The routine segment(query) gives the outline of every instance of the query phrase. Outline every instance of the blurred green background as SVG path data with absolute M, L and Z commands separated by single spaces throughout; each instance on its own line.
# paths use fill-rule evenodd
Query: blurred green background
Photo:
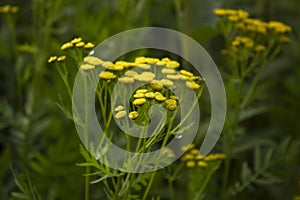
M 57 105 L 60 96 L 64 96 L 63 85 L 53 66 L 47 63 L 49 56 L 56 54 L 62 43 L 78 36 L 97 44 L 115 34 L 128 29 L 146 26 L 155 26 L 169 28 L 180 31 L 190 36 L 204 46 L 218 65 L 222 67 L 220 51 L 223 47 L 222 38 L 216 27 L 217 18 L 213 13 L 214 9 L 220 7 L 246 10 L 253 17 L 268 21 L 277 20 L 292 26 L 293 30 L 290 34 L 291 43 L 285 47 L 281 55 L 271 63 L 263 77 L 263 82 L 258 93 L 263 101 L 269 104 L 268 111 L 248 121 L 244 124 L 250 134 L 260 135 L 264 138 L 271 138 L 279 142 L 284 137 L 289 136 L 294 140 L 300 140 L 300 86 L 300 31 L 299 27 L 300 17 L 300 0 L 294 0 L 209 0 L 102 0 L 98 1 L 92 0 L 79 1 L 69 0 L 33 0 L 29 1 L 1 0 L 0 7 L 7 4 L 19 7 L 19 12 L 12 14 L 0 13 L 0 151 L 0 199 L 10 199 L 13 191 L 28 190 L 34 196 L 38 194 L 44 199 L 83 199 L 84 191 L 84 170 L 75 164 L 84 161 L 78 150 L 80 142 L 72 123 L 63 113 Z M 300 156 L 296 157 L 289 162 L 284 164 L 283 171 L 277 172 L 283 174 L 283 182 L 269 186 L 263 186 L 251 189 L 237 199 L 292 199 L 300 190 Z M 91 199 L 105 199 L 101 185 L 92 185 Z M 217 187 L 218 182 L 212 182 L 211 190 Z

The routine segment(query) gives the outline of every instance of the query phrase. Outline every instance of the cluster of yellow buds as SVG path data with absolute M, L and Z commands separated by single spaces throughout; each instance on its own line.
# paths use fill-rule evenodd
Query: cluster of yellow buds
M 0 6 L 0 13 L 17 13 L 18 12 L 20 8 L 18 6 L 4 5 L 5 6 Z
M 77 37 L 79 38 L 75 38 L 68 42 L 63 44 L 61 47 L 61 50 L 64 50 L 74 47 L 82 48 L 80 47 L 87 49 L 91 49 L 95 47 L 93 43 L 89 42 L 85 43 L 82 39 L 81 37 Z
M 72 39 L 70 42 L 68 42 L 63 44 L 60 48 L 62 50 L 66 50 L 70 48 L 76 47 L 78 48 L 82 48 L 89 49 L 94 48 L 94 44 L 90 42 L 86 43 L 83 41 L 81 37 L 80 37 Z M 48 63 L 52 63 L 56 61 L 61 62 L 65 60 L 66 58 L 66 56 L 64 55 L 60 56 L 52 56 L 48 59 Z M 92 65 L 86 64 L 81 66 L 82 68 L 88 70 L 88 69 L 92 69 L 95 67 Z M 96 62 L 95 60 L 94 62 Z
M 155 90 L 161 90 L 165 87 L 171 87 L 175 86 L 174 81 L 178 81 L 182 80 L 186 82 L 186 87 L 193 89 L 197 89 L 202 86 L 196 81 L 203 81 L 203 79 L 186 70 L 180 70 L 179 73 L 176 69 L 181 65 L 176 61 L 171 60 L 168 58 L 159 59 L 157 58 L 141 57 L 137 57 L 134 62 L 118 61 L 114 63 L 109 61 L 104 61 L 97 57 L 90 55 L 84 58 L 84 63 L 79 67 L 83 70 L 89 70 L 93 69 L 97 66 L 103 67 L 111 73 L 102 72 L 99 77 L 107 80 L 115 79 L 117 77 L 113 75 L 113 71 L 122 71 L 128 70 L 123 74 L 125 75 L 117 80 L 125 84 L 131 84 L 137 81 L 146 83 L 150 83 L 151 87 Z M 150 70 L 153 65 L 161 67 L 161 72 L 166 77 L 159 80 L 155 79 L 155 74 L 149 71 L 146 71 L 139 73 L 136 71 L 129 69 L 133 67 L 142 70 Z
M 243 10 L 223 9 L 215 9 L 214 13 L 222 19 L 224 20 L 221 22 L 232 24 L 229 26 L 237 29 L 233 31 L 236 35 L 231 42 L 231 46 L 229 50 L 235 53 L 238 52 L 238 48 L 244 46 L 248 48 L 248 51 L 261 52 L 267 50 L 268 42 L 271 38 L 275 37 L 277 41 L 281 43 L 285 43 L 290 42 L 290 38 L 288 38 L 285 34 L 291 31 L 291 27 L 281 22 L 277 21 L 264 22 L 258 19 L 250 18 L 249 13 Z M 224 53 L 229 53 L 225 49 Z M 261 43 L 256 44 L 257 40 Z
M 116 119 L 120 119 L 126 116 L 127 113 L 124 106 L 120 105 L 116 107 L 115 107 L 114 111 L 116 112 L 115 117 Z M 134 120 L 134 119 L 138 118 L 139 114 L 137 111 L 131 111 L 133 112 L 129 112 L 128 116 L 129 118 Z
M 201 168 L 203 168 L 207 167 L 210 161 L 221 160 L 225 158 L 225 154 L 221 153 L 218 153 L 210 154 L 206 156 L 202 156 L 199 151 L 195 146 L 195 144 L 190 144 L 192 145 L 182 147 L 182 151 L 185 151 L 185 154 L 181 157 L 181 161 L 185 163 L 186 167 L 191 168 L 197 166 Z

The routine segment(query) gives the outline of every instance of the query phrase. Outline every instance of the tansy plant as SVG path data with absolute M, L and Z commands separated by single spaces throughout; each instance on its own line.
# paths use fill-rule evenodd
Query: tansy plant
M 105 136 L 128 151 L 128 152 L 145 153 L 158 149 L 163 149 L 157 156 L 160 160 L 151 164 L 154 170 L 174 156 L 174 150 L 166 147 L 169 141 L 175 138 L 180 139 L 187 131 L 192 124 L 181 127 L 188 116 L 180 117 L 180 98 L 186 98 L 186 90 L 194 93 L 197 100 L 201 96 L 204 85 L 204 79 L 199 75 L 193 73 L 183 68 L 178 61 L 167 58 L 137 57 L 131 61 L 118 60 L 114 62 L 105 60 L 94 55 L 94 50 L 87 54 L 87 50 L 95 46 L 91 43 L 86 43 L 80 38 L 76 38 L 62 45 L 61 49 L 64 53 L 60 55 L 50 56 L 48 63 L 56 63 L 58 71 L 67 89 L 67 95 L 71 101 L 72 96 L 70 80 L 73 76 L 68 63 L 75 63 L 77 73 L 82 73 L 86 88 L 93 84 L 97 84 L 96 95 L 96 106 L 99 112 L 98 116 Z M 95 156 L 91 155 L 85 148 L 81 147 L 80 151 L 87 161 L 77 165 L 86 167 L 86 188 L 85 199 L 89 199 L 89 184 L 101 182 L 109 199 L 148 199 L 151 188 L 157 173 L 161 173 L 168 180 L 170 191 L 170 199 L 175 199 L 173 185 L 179 173 L 184 167 L 191 168 L 197 166 L 204 172 L 199 178 L 205 179 L 197 195 L 202 195 L 211 175 L 219 166 L 221 162 L 214 162 L 224 158 L 224 154 L 213 154 L 206 157 L 201 156 L 194 146 L 182 147 L 184 151 L 189 152 L 192 148 L 192 154 L 185 154 L 180 163 L 167 167 L 167 173 L 157 172 L 135 174 L 110 168 L 109 163 L 105 163 L 107 157 L 106 153 L 96 153 L 104 148 L 108 148 L 101 139 L 98 144 L 92 144 L 85 132 L 83 143 L 88 146 Z M 72 108 L 76 116 L 71 115 L 71 110 L 61 98 L 60 106 L 67 116 L 84 129 L 86 129 L 87 117 L 77 115 L 77 108 Z M 163 106 L 166 117 L 155 121 L 154 115 L 158 114 L 151 108 L 155 106 Z M 156 126 L 151 134 L 147 128 L 141 131 L 135 131 L 135 126 L 146 127 L 152 123 Z M 198 104 L 198 100 L 196 102 L 190 101 L 188 115 Z M 130 160 L 122 165 L 124 169 L 130 165 Z M 177 95 L 171 90 L 179 86 Z M 99 162 L 99 157 L 105 162 Z M 129 107 L 125 106 L 129 100 Z M 177 148 L 183 153 L 180 146 Z M 198 187 L 192 187 L 194 191 Z M 161 197 L 153 197 L 154 200 Z M 117 94 L 113 95 L 115 89 Z M 129 166 L 133 168 L 140 166 Z M 136 83 L 139 87 L 134 87 Z M 162 111 L 158 108 L 157 112 Z
M 214 14 L 219 17 L 217 26 L 223 36 L 225 43 L 225 47 L 222 51 L 224 61 L 221 65 L 224 71 L 228 102 L 227 119 L 221 141 L 223 145 L 223 150 L 226 155 L 224 170 L 222 180 L 222 197 L 229 197 L 237 194 L 245 190 L 255 183 L 260 183 L 270 167 L 284 157 L 272 155 L 274 160 L 270 160 L 274 146 L 269 147 L 269 154 L 263 163 L 260 162 L 264 155 L 260 150 L 259 141 L 255 150 L 255 169 L 251 170 L 248 162 L 244 162 L 241 171 L 241 180 L 236 180 L 232 181 L 231 175 L 235 173 L 231 170 L 232 164 L 232 159 L 236 157 L 241 152 L 236 149 L 237 141 L 245 140 L 247 136 L 240 124 L 241 121 L 259 114 L 265 110 L 258 107 L 255 103 L 259 101 L 258 95 L 255 89 L 260 89 L 259 82 L 267 66 L 280 52 L 284 44 L 291 42 L 287 34 L 292 30 L 290 26 L 278 21 L 273 21 L 267 22 L 249 17 L 249 13 L 243 10 L 221 9 L 215 9 Z M 264 183 L 274 183 L 274 176 L 270 176 L 264 179 Z M 289 144 L 286 140 L 281 143 Z M 229 183 L 233 185 L 228 187 Z

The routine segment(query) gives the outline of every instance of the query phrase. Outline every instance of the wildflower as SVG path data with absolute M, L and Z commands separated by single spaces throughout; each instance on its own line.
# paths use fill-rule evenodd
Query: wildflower
M 279 37 L 279 42 L 284 43 L 289 43 L 290 42 L 290 38 L 284 35 L 283 35 Z
M 117 65 L 121 65 L 125 67 L 127 67 L 131 66 L 131 63 L 130 62 L 122 61 L 118 61 L 114 63 Z
M 134 120 L 135 119 L 139 116 L 139 113 L 137 111 L 134 111 L 130 112 L 128 116 L 129 116 L 129 118 Z
M 187 167 L 190 168 L 195 167 L 196 163 L 193 161 L 188 161 L 186 164 Z
M 105 68 L 112 68 L 114 64 L 112 62 L 108 61 L 103 61 L 101 65 Z
M 195 144 L 191 144 L 187 146 L 184 146 L 180 149 L 183 151 L 187 151 L 192 149 L 195 148 Z
M 78 47 L 82 47 L 86 44 L 83 42 L 78 42 L 80 43 L 76 43 L 75 46 Z
M 169 69 L 170 68 L 174 69 L 180 66 L 180 64 L 176 61 L 170 61 L 166 63 L 166 65 Z
M 237 14 L 240 19 L 244 19 L 248 17 L 249 15 L 249 13 L 243 10 L 238 10 L 238 13 Z
M 176 104 L 173 103 L 169 103 L 171 104 L 167 104 L 166 108 L 171 111 L 173 111 L 177 108 L 177 104 L 175 103 Z
M 114 111 L 118 112 L 119 111 L 125 110 L 125 107 L 121 105 L 120 105 L 116 107 L 115 106 Z
M 229 17 L 228 15 L 228 20 L 233 22 L 237 22 L 239 19 L 240 18 L 236 15 L 230 15 Z
M 171 74 L 167 74 L 167 78 L 173 80 L 177 80 L 182 79 L 182 75 L 180 74 L 175 75 Z
M 141 93 L 137 93 L 132 96 L 135 98 L 141 98 L 145 97 L 145 94 Z
M 186 70 L 180 70 L 180 73 L 186 76 L 192 77 L 194 75 L 192 73 Z
M 114 116 L 118 119 L 120 119 L 124 117 L 125 115 L 126 117 L 126 111 L 122 110 L 124 111 L 118 111 L 116 115 Z
M 157 65 L 161 65 L 159 66 L 166 65 L 166 62 L 164 61 L 159 61 L 155 64 Z
M 131 77 L 133 77 L 138 74 L 137 72 L 130 70 L 129 70 L 125 72 L 125 75 Z
M 208 164 L 206 162 L 202 161 L 198 161 L 197 164 L 199 167 L 203 167 L 204 168 L 208 166 Z
M 196 89 L 200 88 L 200 85 L 195 82 L 191 81 L 186 81 L 186 86 L 192 89 Z
M 84 62 L 87 62 L 88 64 L 95 65 L 102 65 L 104 61 L 97 57 L 93 56 L 88 56 L 84 58 Z
M 254 50 L 257 52 L 265 51 L 266 49 L 267 48 L 263 45 L 256 45 Z
M 61 62 L 65 60 L 66 58 L 66 56 L 61 56 L 57 58 L 57 61 Z
M 151 65 L 147 64 L 141 64 L 136 66 L 141 69 L 147 70 L 151 68 Z
M 0 5 L 0 13 L 17 13 L 19 11 L 19 7 L 17 6 L 16 6 L 5 5 L 1 7 Z
M 144 98 L 138 98 L 140 99 L 135 99 L 133 102 L 134 105 L 136 106 L 143 105 L 146 101 L 146 99 Z
M 222 16 L 227 15 L 227 11 L 224 9 L 215 9 L 214 12 L 214 14 L 218 16 Z
M 177 100 L 178 100 L 178 97 L 174 95 L 172 95 L 171 94 L 170 99 Z
M 170 99 L 168 99 L 164 102 L 167 104 L 177 104 L 176 100 Z
M 182 161 L 193 160 L 194 158 L 195 157 L 191 154 L 185 154 L 181 159 Z
M 88 43 L 84 45 L 84 46 L 85 49 L 89 49 L 94 48 L 95 45 L 93 43 L 89 42 Z
M 121 83 L 130 84 L 130 83 L 134 83 L 135 79 L 134 81 L 134 78 L 130 77 L 122 77 L 118 79 Z
M 160 81 L 164 86 L 169 87 L 170 87 L 174 85 L 173 81 L 167 79 L 163 79 Z
M 173 69 L 168 68 L 164 68 L 160 71 L 164 74 L 174 74 L 177 72 Z
M 80 69 L 85 70 L 90 70 L 95 68 L 95 66 L 90 64 L 82 64 L 80 67 Z
M 137 94 L 142 93 L 143 94 L 148 92 L 148 90 L 146 89 L 138 89 L 136 92 Z
M 61 46 L 61 50 L 65 50 L 69 48 L 73 47 L 73 44 L 69 42 L 67 43 L 66 43 Z
M 135 61 L 133 62 L 138 63 L 145 63 L 146 62 L 146 58 L 144 57 L 139 57 L 135 58 Z
M 135 75 L 134 78 L 139 81 L 144 82 L 151 82 L 154 78 L 155 76 L 156 75 L 151 72 L 143 72 L 143 73 Z
M 51 63 L 55 61 L 56 59 L 57 61 L 57 56 L 52 56 L 48 59 L 48 63 Z
M 72 41 L 71 39 L 71 43 L 74 44 L 78 43 L 82 41 L 82 38 L 80 37 L 76 38 L 75 37 Z
M 166 96 L 165 98 L 161 93 L 160 95 L 156 95 L 155 98 L 157 101 L 161 101 L 161 102 L 166 100 Z
M 146 63 L 151 64 L 155 64 L 160 61 L 159 59 L 155 58 L 146 58 Z
M 199 150 L 197 149 L 192 149 L 191 152 L 191 154 L 195 155 L 199 155 Z
M 104 71 L 100 73 L 99 76 L 100 78 L 109 80 L 112 79 L 116 78 L 116 74 L 115 76 L 113 73 L 106 71 Z
M 274 30 L 279 33 L 284 33 L 289 32 L 291 31 L 291 27 L 287 25 L 284 24 L 284 23 L 276 21 L 271 21 L 270 23 L 269 21 L 268 28 L 269 28 Z
M 153 92 L 147 92 L 146 94 L 145 92 L 145 97 L 148 98 L 155 98 L 155 93 Z
M 163 89 L 163 84 L 158 80 L 153 80 L 150 84 L 153 89 L 155 90 L 159 90 Z
M 124 66 L 122 65 L 117 64 L 119 65 L 116 64 L 110 64 L 110 66 L 109 64 L 107 68 L 108 70 L 117 71 L 122 71 L 124 68 Z

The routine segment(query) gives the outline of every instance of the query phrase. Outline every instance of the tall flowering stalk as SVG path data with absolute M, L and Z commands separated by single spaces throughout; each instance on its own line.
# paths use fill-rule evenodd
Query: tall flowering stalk
M 181 138 L 192 124 L 186 125 L 187 115 L 180 120 L 180 98 L 185 98 L 188 90 L 194 93 L 197 99 L 200 97 L 203 89 L 204 80 L 198 75 L 196 75 L 180 66 L 180 63 L 167 57 L 161 59 L 148 57 L 137 57 L 132 61 L 127 61 L 119 60 L 115 62 L 106 61 L 94 55 L 93 50 L 88 56 L 86 50 L 94 47 L 92 43 L 84 43 L 81 38 L 76 38 L 71 41 L 66 43 L 61 46 L 61 50 L 67 52 L 65 55 L 49 57 L 48 63 L 58 63 L 58 71 L 67 89 L 68 96 L 72 98 L 69 69 L 66 64 L 69 58 L 75 62 L 79 73 L 82 73 L 84 79 L 84 89 L 90 85 L 97 84 L 96 95 L 96 106 L 99 110 L 98 116 L 105 136 L 129 152 L 142 153 L 147 153 L 157 149 L 163 149 L 156 155 L 159 161 L 151 164 L 154 169 L 158 168 L 163 163 L 168 162 L 174 155 L 174 150 L 166 147 L 169 141 L 175 138 Z M 94 156 L 89 155 L 82 147 L 81 151 L 87 162 L 78 165 L 86 167 L 86 194 L 85 199 L 89 199 L 89 186 L 90 182 L 95 183 L 100 182 L 104 185 L 108 198 L 113 199 L 126 198 L 133 198 L 133 193 L 140 183 L 136 180 L 146 180 L 147 184 L 144 189 L 144 192 L 138 191 L 139 198 L 147 199 L 156 174 L 157 172 L 135 174 L 124 172 L 114 169 L 109 169 L 109 163 L 106 163 L 107 158 L 105 153 L 101 153 L 105 147 L 104 140 L 100 139 L 99 143 L 96 144 L 88 138 L 86 130 L 83 141 L 84 145 L 89 148 Z M 87 116 L 79 116 L 75 107 L 75 116 L 72 116 L 69 108 L 61 102 L 61 107 L 68 116 L 83 129 L 86 129 L 88 121 Z M 198 100 L 195 102 L 191 101 L 188 114 L 197 106 Z M 131 166 L 131 160 L 127 160 L 123 165 L 125 167 L 136 168 L 142 166 Z M 152 124 L 154 128 L 150 133 L 148 129 L 143 128 L 139 131 L 138 127 L 145 127 Z M 164 116 L 161 111 L 165 112 L 165 118 L 158 120 L 154 117 L 158 114 Z M 173 93 L 173 89 L 179 86 L 177 94 Z M 92 182 L 90 176 L 97 177 Z M 114 90 L 117 90 L 117 95 L 113 96 Z M 153 111 L 153 106 L 160 106 L 154 108 L 158 110 Z M 94 167 L 92 172 L 90 166 Z M 99 159 L 105 162 L 98 162 Z M 170 180 L 170 187 L 173 183 Z M 136 89 L 135 84 L 139 85 Z M 128 93 L 134 91 L 131 95 Z M 130 98 L 124 98 L 129 95 Z M 82 95 L 86 95 L 84 91 Z M 89 143 L 93 143 L 92 147 Z
M 223 181 L 223 194 L 226 189 L 230 172 L 231 160 L 233 156 L 233 148 L 238 137 L 238 128 L 241 115 L 241 112 L 248 108 L 247 106 L 251 105 L 255 99 L 255 91 L 258 87 L 259 81 L 268 63 L 270 63 L 280 52 L 284 44 L 290 42 L 289 38 L 286 34 L 291 31 L 291 27 L 279 21 L 273 21 L 267 22 L 249 17 L 249 13 L 243 10 L 221 9 L 215 9 L 214 12 L 219 18 L 218 27 L 221 31 L 225 39 L 225 48 L 222 52 L 225 58 L 226 62 L 224 65 L 227 73 L 227 77 L 231 77 L 227 81 L 227 90 L 232 89 L 236 91 L 234 95 L 228 96 L 228 119 L 226 123 L 223 140 L 223 147 L 227 157 L 226 157 Z

